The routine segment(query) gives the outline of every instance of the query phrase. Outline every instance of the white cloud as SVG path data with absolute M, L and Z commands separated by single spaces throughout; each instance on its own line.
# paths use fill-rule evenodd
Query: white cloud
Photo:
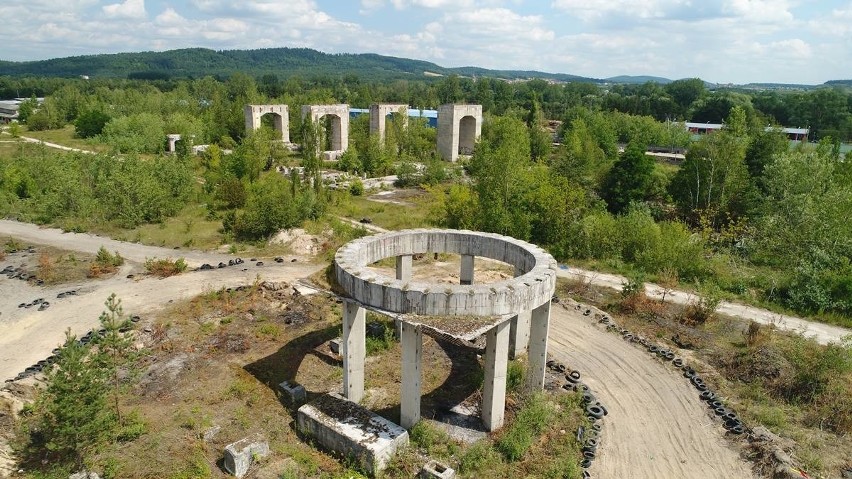
M 121 3 L 105 5 L 102 9 L 105 15 L 109 18 L 142 19 L 147 17 L 144 0 L 126 0 L 125 2 Z

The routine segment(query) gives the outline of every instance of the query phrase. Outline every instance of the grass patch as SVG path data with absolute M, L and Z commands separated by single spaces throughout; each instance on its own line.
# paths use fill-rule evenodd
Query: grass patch
M 554 410 L 551 404 L 547 402 L 542 394 L 535 394 L 528 397 L 517 414 L 515 420 L 495 444 L 496 449 L 502 454 L 507 461 L 514 462 L 522 459 L 532 445 L 534 440 L 541 434 L 547 424 L 552 422 Z
M 73 148 L 98 152 L 107 152 L 111 149 L 108 145 L 97 143 L 91 140 L 78 138 L 75 137 L 75 129 L 73 125 L 68 125 L 60 129 L 37 131 L 26 131 L 22 132 L 22 136 L 39 139 L 39 140 Z
M 412 205 L 404 205 L 381 203 L 362 197 L 352 196 L 345 192 L 332 192 L 332 200 L 329 206 L 329 213 L 334 216 L 340 216 L 357 220 L 364 218 L 369 218 L 373 224 L 382 228 L 393 230 L 424 227 L 431 226 L 428 206 L 430 202 L 430 196 L 426 195 L 407 198 L 406 202 Z

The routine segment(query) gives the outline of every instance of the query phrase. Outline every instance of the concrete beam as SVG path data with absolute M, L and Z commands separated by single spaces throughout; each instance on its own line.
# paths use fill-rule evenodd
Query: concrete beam
M 531 311 L 524 311 L 511 318 L 510 325 L 510 336 L 509 357 L 513 359 L 521 355 L 527 351 L 530 338 L 530 325 Z
M 352 402 L 360 402 L 364 394 L 364 367 L 366 355 L 366 339 L 365 310 L 357 303 L 345 300 L 343 308 L 343 335 L 342 339 L 343 373 L 343 395 Z
M 405 282 L 407 282 L 411 280 L 412 273 L 413 257 L 412 255 L 401 255 L 396 257 L 396 279 Z
M 406 429 L 410 429 L 420 421 L 421 390 L 421 383 L 422 331 L 421 326 L 403 322 L 401 326 L 402 370 L 401 399 L 401 426 Z
M 474 274 L 474 255 L 461 255 L 460 283 L 462 285 L 469 285 L 473 284 Z
M 486 334 L 485 368 L 481 412 L 483 422 L 487 430 L 493 431 L 502 427 L 504 421 L 507 367 L 508 357 L 509 329 L 508 322 L 504 322 L 489 330 Z
M 550 315 L 550 302 L 547 302 L 532 310 L 530 325 L 529 352 L 528 356 L 529 364 L 527 374 L 526 388 L 530 391 L 541 390 L 544 385 L 545 372 L 547 353 L 547 344 Z

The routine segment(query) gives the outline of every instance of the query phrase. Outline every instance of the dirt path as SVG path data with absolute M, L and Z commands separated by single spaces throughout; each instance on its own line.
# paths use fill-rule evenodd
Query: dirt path
M 608 410 L 596 459 L 589 471 L 594 478 L 656 479 L 661 478 L 710 479 L 753 478 L 750 466 L 723 438 L 724 429 L 707 415 L 707 408 L 698 398 L 698 394 L 675 370 L 612 334 L 608 333 L 578 312 L 554 303 L 551 315 L 549 352 L 550 356 L 582 372 L 583 380 Z
M 25 142 L 41 144 L 48 147 L 62 150 L 72 152 L 76 152 L 88 154 L 97 154 L 93 151 L 70 147 L 50 142 L 47 142 L 36 138 L 21 136 L 17 138 Z M 5 128 L 1 133 L 8 134 Z
M 779 329 L 797 332 L 822 344 L 826 344 L 830 342 L 840 342 L 844 336 L 852 335 L 852 330 L 840 327 L 808 320 L 801 318 L 772 312 L 768 310 L 722 300 L 716 310 L 719 313 L 765 324 L 773 324 Z M 588 282 L 596 286 L 604 286 L 620 291 L 627 280 L 623 276 L 586 270 L 572 267 L 567 267 L 558 269 L 558 276 Z M 678 290 L 670 290 L 666 291 L 660 286 L 653 283 L 646 283 L 645 287 L 647 296 L 658 299 L 662 298 L 664 293 L 666 301 L 678 304 L 686 304 L 693 303 L 699 298 L 695 294 Z
M 142 263 L 149 258 L 184 258 L 190 267 L 197 267 L 204 263 L 208 263 L 215 266 L 220 262 L 227 263 L 229 259 L 234 259 L 235 255 L 226 255 L 215 253 L 210 253 L 194 250 L 178 249 L 178 250 L 114 240 L 110 238 L 87 233 L 64 232 L 55 228 L 44 228 L 28 223 L 6 220 L 0 220 L 0 239 L 10 236 L 28 243 L 52 246 L 64 249 L 95 254 L 101 246 L 112 252 L 117 251 L 127 260 Z
M 191 266 L 196 267 L 204 263 L 215 265 L 233 258 L 233 256 L 186 250 L 179 251 L 118 241 L 89 234 L 64 233 L 60 230 L 12 221 L 0 220 L 0 238 L 11 236 L 27 244 L 47 245 L 68 250 L 95 253 L 102 245 L 111 251 L 117 251 L 130 262 L 111 278 L 47 287 L 38 287 L 25 282 L 0 276 L 0 352 L 0 382 L 13 377 L 27 367 L 48 356 L 52 350 L 62 343 L 66 329 L 79 336 L 98 325 L 98 317 L 104 309 L 104 302 L 111 293 L 115 293 L 122 301 L 125 313 L 142 315 L 160 309 L 172 301 L 190 298 L 206 291 L 248 284 L 258 280 L 295 282 L 312 274 L 325 266 L 303 262 L 279 264 L 268 260 L 262 267 L 249 262 L 220 269 L 190 272 L 164 279 L 146 277 L 142 279 L 128 279 L 127 274 L 131 272 L 138 273 L 142 271 L 140 264 L 147 258 L 184 257 Z M 35 308 L 18 308 L 19 303 L 29 303 L 38 298 L 43 298 L 52 304 L 47 310 L 39 311 Z M 58 299 L 58 293 L 75 289 L 79 294 Z M 13 264 L 16 256 L 11 254 L 2 264 Z

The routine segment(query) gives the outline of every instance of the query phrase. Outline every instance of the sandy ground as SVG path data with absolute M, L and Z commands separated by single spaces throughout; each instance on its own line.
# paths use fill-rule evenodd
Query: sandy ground
M 41 287 L 0 275 L 0 345 L 0 382 L 14 377 L 28 366 L 50 355 L 51 351 L 63 342 L 66 328 L 79 337 L 98 325 L 98 318 L 109 295 L 113 292 L 121 299 L 125 313 L 143 315 L 156 310 L 172 301 L 190 298 L 206 291 L 252 283 L 257 280 L 294 282 L 295 279 L 307 277 L 325 266 L 302 261 L 279 263 L 267 260 L 262 267 L 247 261 L 240 265 L 214 270 L 190 272 L 164 279 L 140 276 L 128 280 L 128 272 L 139 273 L 142 269 L 139 264 L 147 258 L 184 257 L 192 267 L 207 263 L 214 265 L 235 258 L 227 255 L 183 250 L 179 251 L 118 241 L 87 234 L 63 233 L 57 229 L 43 229 L 34 225 L 4 220 L 0 222 L 0 237 L 13 236 L 27 244 L 48 245 L 68 250 L 95 253 L 102 244 L 111 251 L 119 251 L 129 262 L 110 278 L 69 283 L 50 287 Z M 43 298 L 52 304 L 48 309 L 39 312 L 36 307 L 27 309 L 17 307 L 21 303 L 28 303 L 38 298 Z M 77 295 L 58 299 L 56 294 L 73 289 L 79 290 Z M 14 253 L 0 263 L 14 265 L 21 260 Z
M 579 312 L 554 304 L 551 313 L 549 352 L 550 356 L 581 372 L 583 380 L 608 410 L 596 459 L 589 471 L 594 478 L 658 479 L 663 478 L 707 479 L 753 478 L 750 466 L 723 437 L 724 430 L 719 423 L 713 423 L 695 389 L 672 367 L 657 360 L 649 354 L 599 327 Z

